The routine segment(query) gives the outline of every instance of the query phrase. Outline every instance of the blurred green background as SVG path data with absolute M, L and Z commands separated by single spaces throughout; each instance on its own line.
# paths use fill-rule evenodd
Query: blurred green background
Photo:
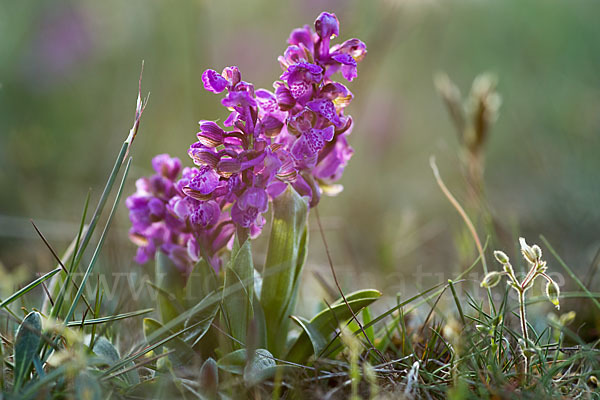
M 414 291 L 426 282 L 412 282 L 415 271 L 441 273 L 444 281 L 460 270 L 457 237 L 464 225 L 436 185 L 427 160 L 435 154 L 443 177 L 460 202 L 466 198 L 465 182 L 459 168 L 457 136 L 431 80 L 436 72 L 445 71 L 466 94 L 474 77 L 485 70 L 498 75 L 503 104 L 487 145 L 486 183 L 488 199 L 495 215 L 515 240 L 496 244 L 515 254 L 516 235 L 523 234 L 535 243 L 543 233 L 564 257 L 584 277 L 600 244 L 600 23 L 600 3 L 593 1 L 526 0 L 482 1 L 389 0 L 373 1 L 164 1 L 150 0 L 22 1 L 0 0 L 0 260 L 9 270 L 25 264 L 27 272 L 50 270 L 53 260 L 30 225 L 29 218 L 36 220 L 52 244 L 61 251 L 75 234 L 88 187 L 92 189 L 92 202 L 96 201 L 132 121 L 141 62 L 145 60 L 143 91 L 152 93 L 132 153 L 134 160 L 126 192 L 133 192 L 135 179 L 150 172 L 150 159 L 165 151 L 192 165 L 186 154 L 200 119 L 223 119 L 227 116 L 219 97 L 202 90 L 201 75 L 203 69 L 239 65 L 245 80 L 268 89 L 281 73 L 276 57 L 284 51 L 288 34 L 293 28 L 312 23 L 321 10 L 336 12 L 341 24 L 340 41 L 356 36 L 367 43 L 369 53 L 360 65 L 358 79 L 348 85 L 356 96 L 349 110 L 356 124 L 350 141 L 356 152 L 342 180 L 346 190 L 336 198 L 325 198 L 319 207 L 334 261 L 347 290 L 374 284 L 391 296 L 397 291 Z M 105 259 L 117 270 L 133 269 L 134 245 L 127 241 L 128 218 L 123 203 Z M 313 218 L 309 267 L 330 280 L 323 245 Z

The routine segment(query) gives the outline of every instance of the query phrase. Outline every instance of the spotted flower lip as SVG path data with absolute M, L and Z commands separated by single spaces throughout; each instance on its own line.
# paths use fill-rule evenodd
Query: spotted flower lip
M 247 228 L 251 227 L 256 221 L 260 214 L 266 212 L 268 208 L 268 195 L 264 189 L 256 187 L 252 187 L 247 189 L 244 193 L 234 205 L 231 213 L 233 221 L 242 227 Z
M 220 214 L 220 210 L 218 205 L 215 201 L 211 201 L 201 202 L 193 211 L 190 216 L 190 222 L 203 228 L 216 224 L 218 220 Z
M 306 106 L 313 111 L 319 113 L 323 117 L 327 119 L 337 127 L 342 127 L 342 121 L 339 116 L 336 110 L 334 103 L 330 100 L 326 98 L 320 98 L 309 102 L 308 102 Z
M 291 153 L 298 164 L 306 168 L 311 168 L 316 166 L 319 152 L 324 148 L 326 142 L 330 142 L 334 136 L 334 129 L 332 125 L 322 130 L 312 128 L 302 134 L 301 137 L 296 140 L 291 149 Z

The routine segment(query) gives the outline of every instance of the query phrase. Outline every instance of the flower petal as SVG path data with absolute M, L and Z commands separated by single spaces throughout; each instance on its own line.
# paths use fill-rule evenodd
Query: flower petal
M 214 93 L 221 93 L 227 87 L 228 81 L 222 75 L 211 69 L 207 69 L 202 75 L 202 79 L 204 87 L 207 90 Z

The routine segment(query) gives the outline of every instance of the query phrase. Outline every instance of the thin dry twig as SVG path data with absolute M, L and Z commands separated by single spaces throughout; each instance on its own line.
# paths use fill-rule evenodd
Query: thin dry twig
M 488 273 L 486 261 L 482 245 L 473 224 L 463 208 L 446 186 L 441 178 L 438 168 L 435 161 L 435 156 L 430 156 L 430 165 L 437 183 L 444 194 L 463 219 L 474 240 L 482 262 L 484 273 Z

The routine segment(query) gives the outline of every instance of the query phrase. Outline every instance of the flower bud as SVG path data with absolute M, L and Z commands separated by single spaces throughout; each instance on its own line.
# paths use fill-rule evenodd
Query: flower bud
M 208 398 L 218 398 L 218 386 L 219 380 L 217 363 L 213 359 L 209 357 L 204 363 L 200 369 L 199 380 L 201 384 L 200 387 L 201 393 Z
M 225 133 L 215 122 L 209 121 L 200 121 L 200 132 L 197 133 L 198 141 L 208 148 L 213 148 L 223 144 L 223 140 Z
M 493 272 L 488 273 L 484 278 L 480 285 L 482 287 L 490 288 L 496 286 L 500 281 L 503 274 L 503 273 L 497 271 L 493 271 Z
M 339 22 L 335 14 L 324 12 L 318 16 L 315 22 L 315 30 L 320 38 L 331 38 L 335 37 L 339 35 Z
M 511 276 L 514 277 L 514 272 L 513 268 L 511 264 L 507 262 L 503 266 L 504 271 Z
M 537 257 L 535 252 L 526 242 L 524 238 L 520 237 L 519 240 L 521 247 L 521 252 L 526 260 L 530 262 L 531 264 L 535 264 L 537 260 Z
M 542 252 L 540 247 L 538 245 L 534 245 L 531 247 L 535 254 L 537 259 L 540 260 L 542 256 Z
M 509 258 L 504 252 L 500 251 L 496 250 L 498 251 L 494 251 L 494 255 L 498 262 L 502 264 L 506 264 L 509 263 Z
M 294 107 L 296 101 L 292 95 L 289 89 L 282 85 L 277 85 L 275 92 L 277 102 L 281 110 L 287 111 Z
M 550 302 L 555 305 L 557 309 L 560 309 L 559 301 L 560 289 L 558 285 L 555 281 L 550 279 L 547 284 L 546 287 L 546 294 Z
M 264 134 L 269 137 L 273 137 L 278 135 L 281 131 L 283 127 L 283 122 L 276 118 L 271 115 L 267 115 L 262 122 L 263 124 Z

